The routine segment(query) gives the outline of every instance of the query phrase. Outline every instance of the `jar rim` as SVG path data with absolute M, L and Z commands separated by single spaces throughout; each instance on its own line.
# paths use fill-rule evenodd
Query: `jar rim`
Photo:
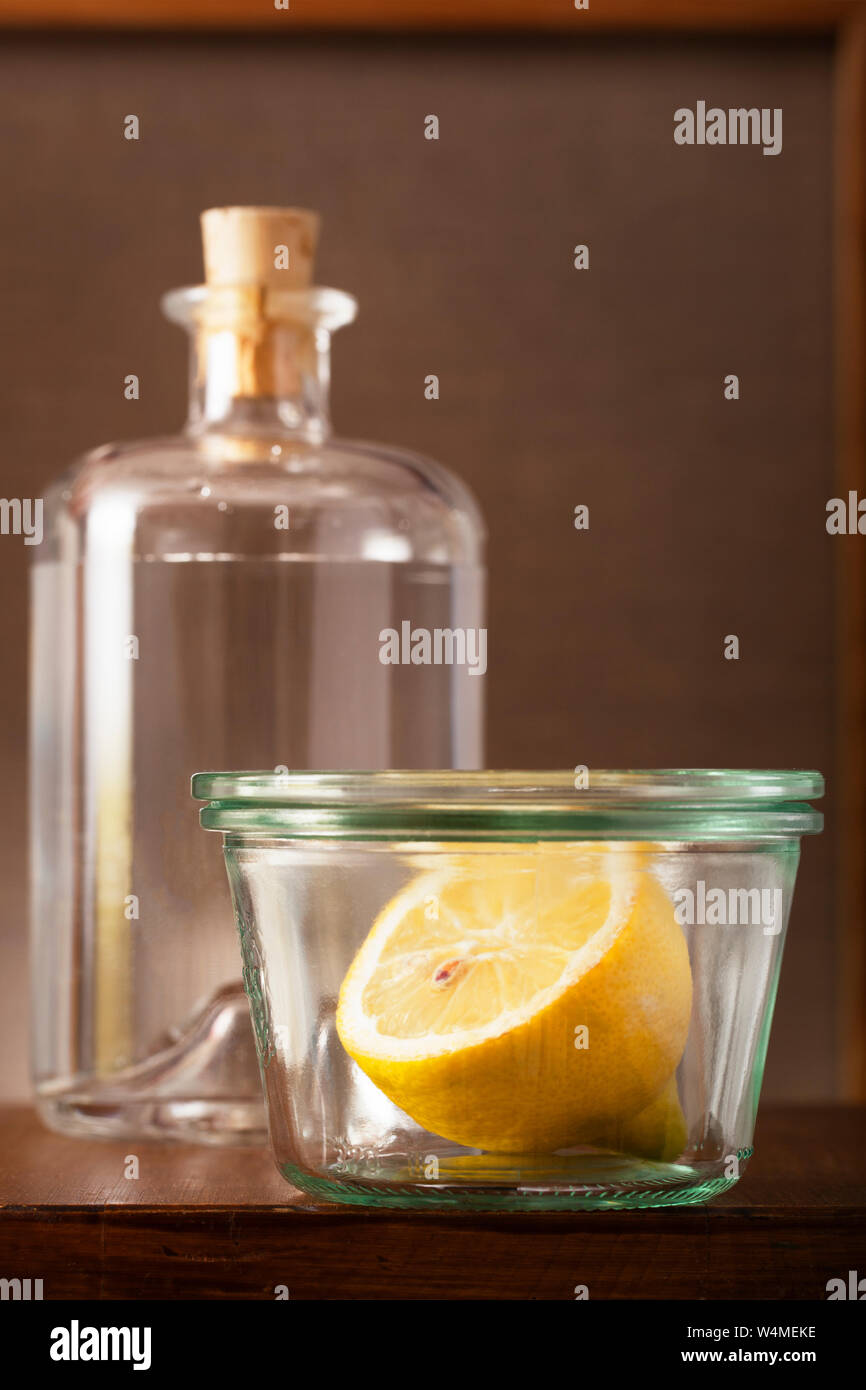
M 291 838 L 459 839 L 619 839 L 720 840 L 786 837 L 820 832 L 824 817 L 806 802 L 824 794 L 824 778 L 813 770 L 702 769 L 602 770 L 577 768 L 570 771 L 330 771 L 200 772 L 192 778 L 192 797 L 208 803 L 201 811 L 201 824 L 208 829 Z

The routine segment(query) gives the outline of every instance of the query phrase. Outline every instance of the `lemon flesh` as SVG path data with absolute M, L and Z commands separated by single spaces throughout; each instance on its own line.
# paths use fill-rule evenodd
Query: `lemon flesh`
M 477 867 L 466 860 L 416 878 L 382 911 L 346 975 L 337 1006 L 337 1032 L 347 1052 L 389 1099 L 426 1130 L 465 1146 L 495 1152 L 547 1153 L 614 1133 L 658 1098 L 674 1072 L 685 1046 L 691 1007 L 691 976 L 686 943 L 667 894 L 651 873 L 617 861 L 617 855 L 566 856 L 541 851 L 480 856 Z

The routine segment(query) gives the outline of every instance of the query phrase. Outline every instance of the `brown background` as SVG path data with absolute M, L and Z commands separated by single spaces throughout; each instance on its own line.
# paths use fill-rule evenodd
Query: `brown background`
M 834 494 L 831 217 L 832 46 L 827 39 L 635 39 L 216 39 L 4 36 L 0 50 L 0 402 L 0 495 L 33 496 L 76 452 L 111 438 L 174 430 L 185 408 L 185 344 L 158 316 L 159 293 L 200 277 L 197 212 L 223 202 L 290 202 L 317 207 L 325 218 L 319 278 L 358 294 L 362 317 L 335 345 L 334 417 L 340 432 L 404 444 L 440 457 L 475 488 L 489 523 L 491 580 L 488 762 L 494 765 L 745 765 L 833 767 L 833 541 L 824 533 L 825 501 Z M 0 537 L 0 787 L 0 870 L 3 886 L 0 1086 L 21 1095 L 25 1085 L 25 550 L 19 537 Z M 806 845 L 767 1070 L 767 1094 L 796 1100 L 833 1095 L 837 1088 L 832 794 L 826 836 Z M 784 108 L 784 153 L 768 159 L 757 148 L 677 148 L 672 139 L 674 109 L 697 102 Z M 589 533 L 573 531 L 573 507 L 583 501 L 592 511 Z M 591 271 L 572 269 L 574 243 L 590 244 Z M 123 377 L 140 374 L 142 400 L 123 401 Z M 722 660 L 725 634 L 741 637 L 741 661 Z M 141 141 L 122 139 L 125 114 L 140 115 Z M 723 400 L 723 376 L 739 373 L 741 400 Z M 424 376 L 440 375 L 441 400 L 424 400 Z M 440 116 L 439 143 L 422 138 L 427 113 Z

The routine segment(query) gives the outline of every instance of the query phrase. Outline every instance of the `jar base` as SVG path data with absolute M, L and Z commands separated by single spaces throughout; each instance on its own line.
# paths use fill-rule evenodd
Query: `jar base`
M 353 1179 L 338 1175 L 327 1177 L 307 1173 L 291 1163 L 278 1164 L 281 1173 L 294 1187 L 320 1204 L 333 1204 L 394 1210 L 472 1212 L 572 1212 L 596 1210 L 622 1210 L 705 1204 L 734 1185 L 739 1179 L 713 1173 L 713 1165 L 706 1165 L 704 1171 L 682 1164 L 661 1164 L 610 1156 L 610 1174 L 605 1174 L 606 1162 L 594 1156 L 587 1174 L 594 1180 L 581 1183 L 579 1174 L 574 1172 L 572 1181 L 549 1182 L 538 1186 L 520 1183 L 458 1184 L 445 1182 L 403 1183 Z

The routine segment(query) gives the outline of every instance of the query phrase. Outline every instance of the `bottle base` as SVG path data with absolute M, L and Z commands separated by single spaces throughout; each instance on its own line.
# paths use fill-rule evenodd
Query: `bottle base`
M 179 1099 L 106 1098 L 81 1094 L 66 1094 L 62 1096 L 37 1096 L 36 1106 L 40 1119 L 51 1130 L 72 1137 L 103 1139 L 145 1139 L 213 1146 L 263 1146 L 267 1144 L 267 1131 L 260 1099 Z

